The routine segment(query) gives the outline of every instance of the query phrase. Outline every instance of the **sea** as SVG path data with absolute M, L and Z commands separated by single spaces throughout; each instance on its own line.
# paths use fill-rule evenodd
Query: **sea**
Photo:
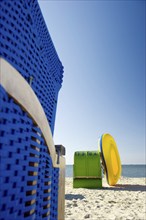
M 122 165 L 122 175 L 123 177 L 138 178 L 146 177 L 146 164 L 144 165 Z M 73 177 L 73 165 L 66 165 L 66 177 Z

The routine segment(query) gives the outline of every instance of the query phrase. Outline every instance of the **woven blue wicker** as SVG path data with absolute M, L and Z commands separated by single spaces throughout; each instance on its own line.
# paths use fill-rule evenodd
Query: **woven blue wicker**
M 1 181 L 0 190 L 0 220 L 17 220 L 28 219 L 45 220 L 47 219 L 56 220 L 58 216 L 57 213 L 58 205 L 58 184 L 59 168 L 52 168 L 52 161 L 50 157 L 41 132 L 39 128 L 35 126 L 31 118 L 15 103 L 13 99 L 8 96 L 4 89 L 0 86 L 1 107 L 0 116 L 1 120 L 0 133 L 0 155 L 1 159 L 0 174 L 0 183 Z
M 63 67 L 59 59 L 53 44 L 45 23 L 39 6 L 37 0 L 13 0 L 9 1 L 5 0 L 1 0 L 0 3 L 0 40 L 0 55 L 5 59 L 22 74 L 22 75 L 31 85 L 38 98 L 44 109 L 45 113 L 47 117 L 53 134 L 54 128 L 56 109 L 58 94 L 62 83 L 63 71 Z
M 52 220 L 57 219 L 58 215 L 57 217 L 58 203 L 58 186 L 57 181 L 59 177 L 59 169 L 55 168 L 52 170 L 52 175 L 51 190 L 51 198 L 52 196 L 51 203 L 51 207 L 50 220 Z
M 52 166 L 52 161 L 45 143 L 40 129 L 36 126 L 32 120 L 13 99 L 8 95 L 4 89 L 0 86 L 0 105 L 1 109 L 0 114 L 0 163 L 0 220 L 20 220 L 25 219 L 30 220 L 45 220 L 47 219 L 56 220 L 58 216 L 58 187 L 59 169 Z M 57 100 L 59 91 L 61 87 L 63 74 L 63 67 L 56 52 L 39 7 L 37 0 L 0 0 L 0 55 L 12 65 L 25 79 L 31 86 L 38 98 L 45 112 L 53 134 L 54 128 Z

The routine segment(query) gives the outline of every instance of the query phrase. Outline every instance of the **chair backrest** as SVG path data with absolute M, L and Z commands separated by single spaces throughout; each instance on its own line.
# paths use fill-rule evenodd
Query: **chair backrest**
M 63 71 L 63 67 L 59 59 L 48 31 L 43 17 L 39 6 L 37 0 L 14 0 L 10 1 L 2 0 L 0 2 L 0 24 L 1 28 L 0 32 L 1 36 L 0 45 L 0 55 L 12 65 L 25 79 L 31 86 L 38 98 L 44 110 L 50 125 L 52 133 L 53 135 L 54 128 L 56 109 L 58 94 L 62 83 Z
M 74 178 L 95 178 L 93 177 L 97 178 L 97 177 L 101 178 L 101 174 L 100 157 L 100 152 L 96 151 L 76 151 L 74 155 Z

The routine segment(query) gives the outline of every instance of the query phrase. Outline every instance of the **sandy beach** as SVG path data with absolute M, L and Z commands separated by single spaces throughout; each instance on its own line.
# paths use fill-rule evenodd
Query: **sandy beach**
M 105 220 L 142 220 L 146 219 L 146 178 L 129 178 L 121 177 L 117 185 L 111 188 L 107 183 L 105 177 L 103 180 L 103 189 L 85 189 L 81 188 L 77 189 L 73 189 L 72 178 L 66 178 L 65 195 L 65 220 L 80 220 L 85 219 L 96 220 L 100 219 Z

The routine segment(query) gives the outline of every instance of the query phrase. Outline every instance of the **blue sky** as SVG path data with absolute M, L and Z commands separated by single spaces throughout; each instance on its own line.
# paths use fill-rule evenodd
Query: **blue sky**
M 66 148 L 66 164 L 73 164 L 73 160 L 74 152 L 80 150 L 97 150 L 99 137 L 104 133 L 110 133 L 114 138 L 117 144 L 121 158 L 122 164 L 146 164 L 145 153 L 145 46 L 145 1 L 61 1 L 48 1 L 41 0 L 39 3 L 50 34 L 59 57 L 64 67 L 64 77 L 62 87 L 59 93 L 54 134 L 54 140 L 55 144 L 63 144 Z

